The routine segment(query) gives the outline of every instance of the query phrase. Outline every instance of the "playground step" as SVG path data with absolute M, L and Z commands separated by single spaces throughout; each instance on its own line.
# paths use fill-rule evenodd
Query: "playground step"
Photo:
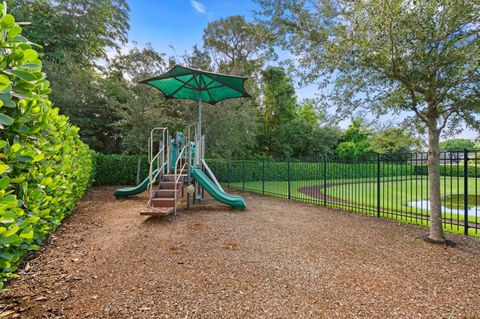
M 175 189 L 175 182 L 164 182 L 163 180 L 160 184 L 160 189 L 168 189 L 173 190 Z M 180 189 L 182 185 L 182 183 L 180 182 L 177 183 L 177 189 Z
M 155 190 L 154 198 L 173 198 L 175 194 L 175 190 L 173 189 L 161 189 L 156 191 Z
M 175 178 L 175 175 L 173 174 L 167 174 L 162 177 L 162 182 L 173 182 Z M 184 174 L 181 174 L 183 175 L 177 175 L 177 178 L 179 178 L 179 182 L 182 182 L 185 177 L 188 175 Z
M 152 207 L 172 207 L 173 209 L 175 202 L 175 198 L 173 197 L 171 198 L 153 198 L 151 202 Z
M 149 216 L 166 216 L 170 214 L 174 211 L 174 208 L 172 207 L 165 207 L 157 208 L 151 207 L 145 209 L 140 212 L 140 215 Z

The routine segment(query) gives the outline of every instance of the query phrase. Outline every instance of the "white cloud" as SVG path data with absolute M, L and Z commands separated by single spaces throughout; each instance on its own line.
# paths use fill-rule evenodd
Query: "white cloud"
M 193 0 L 190 1 L 190 2 L 192 6 L 196 11 L 200 13 L 205 14 L 206 12 L 205 6 L 201 3 L 197 1 Z

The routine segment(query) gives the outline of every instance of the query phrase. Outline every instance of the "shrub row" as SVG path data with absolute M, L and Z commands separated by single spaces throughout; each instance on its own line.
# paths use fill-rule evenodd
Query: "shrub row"
M 136 181 L 138 160 L 140 159 L 141 163 L 140 170 L 140 178 L 142 179 L 146 177 L 149 169 L 147 156 L 127 155 L 118 154 L 108 155 L 97 153 L 95 157 L 96 159 L 96 173 L 94 179 L 94 185 L 134 185 Z
M 462 164 L 447 164 L 443 165 L 440 165 L 440 176 L 444 176 L 463 177 L 464 175 L 465 166 Z M 480 163 L 476 165 L 474 164 L 468 166 L 468 177 L 480 177 Z M 425 165 L 415 165 L 415 174 L 420 175 L 428 175 L 428 167 Z
M 283 181 L 288 180 L 288 161 L 258 160 L 232 161 L 217 159 L 209 159 L 207 162 L 219 181 L 232 183 L 244 181 Z M 138 160 L 141 159 L 140 179 L 145 178 L 148 174 L 148 164 L 146 156 L 130 155 L 107 155 L 96 153 L 96 160 L 97 167 L 94 184 L 99 185 L 134 185 L 136 181 Z M 360 163 L 326 161 L 326 178 L 330 180 L 335 179 L 366 178 L 377 178 L 377 161 L 367 161 Z M 320 180 L 324 178 L 324 165 L 323 161 L 312 162 L 290 161 L 290 180 Z M 417 175 L 427 175 L 428 171 L 426 165 L 414 165 L 406 163 L 382 162 L 380 166 L 380 177 L 387 177 Z M 463 176 L 463 165 L 441 165 L 441 176 Z M 469 164 L 469 177 L 480 177 L 480 164 L 475 172 L 475 166 Z
M 378 174 L 378 167 L 376 162 L 351 163 L 331 162 L 314 162 L 255 160 L 238 161 L 218 160 L 208 160 L 207 162 L 219 181 L 224 182 L 259 181 L 283 181 L 288 180 L 290 175 L 290 180 L 322 180 L 326 172 L 326 179 L 375 178 Z M 380 177 L 412 175 L 413 171 L 413 166 L 405 163 L 382 163 L 380 166 Z
M 47 96 L 50 91 L 49 84 L 41 70 L 42 66 L 37 53 L 21 34 L 22 29 L 15 21 L 14 17 L 6 13 L 0 4 L 1 19 L 0 28 L 0 192 L 0 290 L 6 279 L 15 276 L 15 272 L 23 257 L 30 251 L 37 250 L 48 234 L 52 232 L 69 213 L 90 185 L 93 161 L 93 154 L 79 138 L 78 129 L 68 123 L 68 118 L 59 114 L 57 109 L 53 109 Z

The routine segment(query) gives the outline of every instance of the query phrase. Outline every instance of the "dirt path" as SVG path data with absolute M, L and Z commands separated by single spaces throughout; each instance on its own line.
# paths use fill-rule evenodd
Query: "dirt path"
M 20 318 L 480 318 L 480 240 L 449 235 L 459 245 L 455 248 L 431 245 L 415 237 L 425 233 L 425 229 L 396 222 L 268 197 L 245 194 L 248 210 L 244 213 L 238 213 L 218 205 L 214 207 L 198 207 L 173 219 L 143 218 L 137 212 L 145 205 L 146 197 L 117 201 L 112 196 L 113 188 L 92 188 L 72 216 L 49 241 L 42 253 L 28 263 L 21 278 L 12 282 L 1 296 L 0 313 L 13 309 Z

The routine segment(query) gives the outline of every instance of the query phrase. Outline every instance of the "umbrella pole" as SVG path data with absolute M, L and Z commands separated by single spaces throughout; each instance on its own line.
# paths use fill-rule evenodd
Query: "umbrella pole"
M 196 165 L 200 166 L 201 164 L 201 158 L 202 156 L 201 151 L 203 146 L 202 145 L 202 100 L 201 91 L 197 91 L 199 92 L 198 101 L 198 123 L 197 128 L 196 155 Z
M 199 138 L 201 141 L 202 135 L 202 102 L 201 91 L 199 91 L 198 108 L 198 130 Z

